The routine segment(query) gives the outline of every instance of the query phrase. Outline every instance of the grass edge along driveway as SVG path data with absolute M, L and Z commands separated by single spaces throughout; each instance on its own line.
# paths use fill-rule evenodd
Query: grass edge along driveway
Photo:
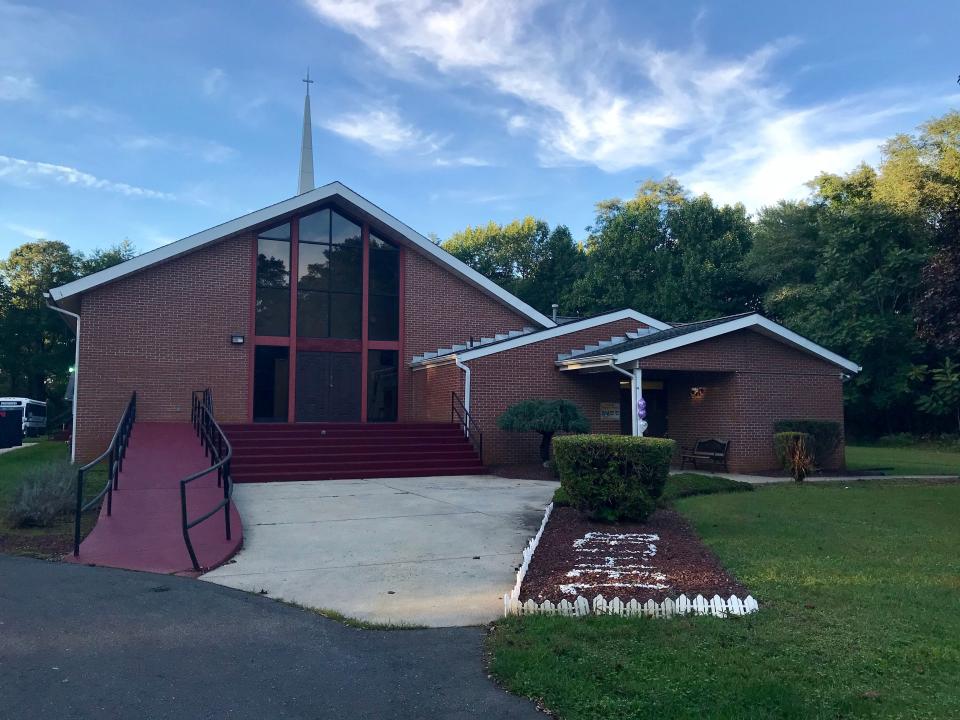
M 960 565 L 957 509 L 960 505 L 960 484 L 931 485 L 880 481 L 843 484 L 765 487 L 753 492 L 687 498 L 676 503 L 733 573 L 745 583 L 762 605 L 755 616 L 725 620 L 709 617 L 658 620 L 605 617 L 578 619 L 541 617 L 512 618 L 499 622 L 488 639 L 491 672 L 512 692 L 539 699 L 560 718 L 848 718 L 871 717 L 948 718 L 960 714 L 960 686 L 956 681 L 960 658 Z

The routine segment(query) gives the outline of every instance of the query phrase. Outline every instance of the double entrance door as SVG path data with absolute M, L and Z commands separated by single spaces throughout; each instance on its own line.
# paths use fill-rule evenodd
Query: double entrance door
M 297 422 L 348 422 L 360 420 L 361 395 L 361 354 L 353 352 L 297 351 L 296 360 L 295 397 L 295 414 Z

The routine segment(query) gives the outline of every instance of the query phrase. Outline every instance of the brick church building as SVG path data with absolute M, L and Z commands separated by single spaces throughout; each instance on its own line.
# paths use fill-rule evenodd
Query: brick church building
M 217 419 L 237 441 L 236 478 L 255 480 L 476 472 L 481 466 L 537 462 L 538 436 L 498 431 L 495 420 L 509 405 L 528 398 L 567 398 L 581 407 L 595 432 L 641 434 L 637 398 L 646 400 L 646 435 L 672 437 L 680 448 L 703 438 L 729 439 L 728 469 L 745 473 L 773 468 L 773 424 L 783 418 L 843 421 L 842 382 L 859 366 L 759 315 L 750 314 L 675 325 L 627 308 L 563 323 L 549 317 L 487 279 L 396 218 L 338 182 L 314 189 L 308 94 L 305 102 L 300 194 L 49 291 L 49 303 L 67 317 L 77 336 L 74 455 L 80 461 L 102 453 L 133 390 L 138 393 L 138 422 L 188 422 L 192 390 L 211 389 Z M 471 449 L 445 447 L 451 423 L 460 424 L 469 413 Z M 832 464 L 842 465 L 842 446 Z M 337 435 L 348 445 L 331 446 Z
M 138 391 L 138 421 L 188 421 L 192 390 L 210 387 L 221 424 L 448 423 L 466 408 L 484 437 L 483 461 L 486 465 L 535 462 L 538 436 L 499 432 L 495 420 L 507 406 L 527 398 L 567 398 L 580 405 L 596 432 L 637 434 L 636 399 L 638 392 L 647 403 L 647 435 L 671 437 L 684 447 L 703 437 L 730 440 L 730 471 L 758 471 L 773 468 L 772 434 L 775 421 L 789 418 L 843 420 L 842 385 L 845 375 L 860 369 L 853 363 L 759 315 L 749 314 L 673 326 L 630 308 L 559 323 L 502 289 L 363 197 L 335 182 L 199 233 L 50 291 L 51 302 L 77 316 L 78 353 L 75 449 L 78 460 L 97 455 L 107 443 L 131 391 Z

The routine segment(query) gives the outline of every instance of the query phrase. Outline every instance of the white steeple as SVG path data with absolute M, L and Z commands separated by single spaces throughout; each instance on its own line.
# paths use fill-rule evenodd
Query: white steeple
M 298 195 L 315 189 L 312 143 L 312 132 L 309 87 L 314 81 L 310 80 L 308 67 L 306 77 L 303 81 L 307 86 L 304 104 L 303 126 L 299 175 Z

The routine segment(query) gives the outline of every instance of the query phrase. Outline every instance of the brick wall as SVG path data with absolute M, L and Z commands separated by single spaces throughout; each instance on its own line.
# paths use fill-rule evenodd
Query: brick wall
M 132 390 L 138 390 L 138 421 L 189 421 L 191 390 L 211 386 L 218 420 L 226 422 L 245 421 L 247 412 L 249 345 L 231 345 L 231 333 L 243 333 L 249 342 L 252 238 L 233 238 L 92 290 L 82 297 L 77 429 L 77 458 L 90 459 L 106 447 Z
M 592 423 L 592 431 L 619 434 L 620 420 L 600 420 L 600 403 L 619 403 L 619 381 L 629 379 L 619 373 L 586 374 L 559 371 L 555 365 L 557 355 L 643 326 L 635 320 L 621 320 L 466 362 L 471 369 L 471 411 L 484 432 L 485 464 L 506 464 L 538 462 L 540 436 L 535 433 L 506 433 L 496 428 L 496 418 L 509 406 L 522 400 L 534 398 L 564 398 L 576 403 Z
M 451 409 L 451 393 L 455 391 L 462 401 L 464 397 L 464 372 L 454 364 L 449 364 L 425 368 L 411 372 L 412 381 L 410 385 L 410 413 L 407 421 L 416 422 L 449 422 Z
M 424 371 L 412 372 L 408 367 L 413 356 L 466 342 L 471 336 L 478 339 L 538 325 L 454 275 L 448 270 L 414 251 L 407 251 L 404 260 L 405 301 L 404 316 L 404 355 L 400 371 L 407 373 L 407 381 L 401 386 L 400 405 L 400 421 L 415 421 L 426 417 L 415 401 L 414 384 L 427 382 L 426 378 L 417 376 Z M 446 417 L 449 421 L 449 392 L 446 392 Z M 418 397 L 423 397 L 422 389 Z
M 729 467 L 732 472 L 754 472 L 772 469 L 777 465 L 771 444 L 775 421 L 787 419 L 822 419 L 843 423 L 842 383 L 839 369 L 831 364 L 750 330 L 744 330 L 640 360 L 645 376 L 666 378 L 668 397 L 668 434 L 682 446 L 692 446 L 698 438 L 713 437 L 730 440 Z M 827 464 L 831 469 L 843 467 L 843 443 Z M 706 387 L 703 399 L 690 398 L 690 387 Z M 683 372 L 657 373 L 662 370 Z

